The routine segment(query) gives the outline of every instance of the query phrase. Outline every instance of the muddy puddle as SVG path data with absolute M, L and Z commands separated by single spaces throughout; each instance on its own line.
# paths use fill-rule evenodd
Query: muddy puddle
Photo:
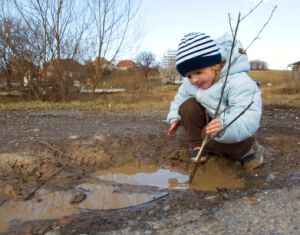
M 44 188 L 39 190 L 35 195 L 32 200 L 24 201 L 15 201 L 11 200 L 4 203 L 0 208 L 0 231 L 5 231 L 10 227 L 14 227 L 22 222 L 29 221 L 55 219 L 65 216 L 79 213 L 91 210 L 103 209 L 104 210 L 131 207 L 146 203 L 167 195 L 166 189 L 179 189 L 175 183 L 184 183 L 188 181 L 190 172 L 186 171 L 180 172 L 170 169 L 161 168 L 154 165 L 127 166 L 96 171 L 89 177 L 91 180 L 76 186 L 72 190 L 66 191 L 54 191 Z M 210 158 L 204 166 L 200 167 L 195 176 L 193 183 L 180 188 L 184 190 L 190 188 L 203 191 L 215 191 L 220 188 L 235 189 L 244 187 L 244 180 L 239 177 L 239 173 L 240 167 L 225 159 L 221 158 Z M 75 195 L 83 197 L 78 200 Z M 130 188 L 128 192 L 128 186 L 135 186 Z M 147 190 L 143 190 L 146 186 Z M 74 203 L 74 196 L 76 202 Z
M 29 221 L 54 219 L 91 210 L 104 209 L 119 209 L 143 204 L 165 195 L 167 194 L 163 192 L 142 193 L 138 192 L 125 192 L 121 190 L 116 190 L 116 187 L 98 184 L 91 184 L 87 183 L 76 186 L 75 192 L 74 191 L 50 191 L 46 189 L 41 189 L 35 196 L 33 200 L 27 201 L 10 201 L 1 206 L 0 211 L 0 231 L 4 231 L 10 227 L 13 227 L 22 222 Z M 85 195 L 78 201 L 83 200 L 79 203 L 71 203 L 77 195 Z
M 163 169 L 156 166 L 150 166 L 138 167 L 130 166 L 99 171 L 94 174 L 99 179 L 108 182 L 114 183 L 136 185 L 144 185 L 165 188 L 185 189 L 189 188 L 201 191 L 216 191 L 223 188 L 230 189 L 239 189 L 245 187 L 244 180 L 239 175 L 241 169 L 240 165 L 235 164 L 227 159 L 221 158 L 210 158 L 205 164 L 199 168 L 191 185 L 185 184 L 189 179 L 190 172 L 186 171 L 181 173 L 168 169 Z

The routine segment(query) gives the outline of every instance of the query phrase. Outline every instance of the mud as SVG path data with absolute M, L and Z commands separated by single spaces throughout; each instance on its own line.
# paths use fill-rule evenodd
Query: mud
M 264 149 L 265 163 L 253 172 L 245 172 L 238 162 L 219 156 L 212 156 L 206 164 L 198 170 L 193 184 L 187 188 L 176 187 L 176 182 L 183 182 L 187 180 L 193 166 L 189 159 L 188 148 L 183 130 L 179 130 L 175 137 L 170 139 L 164 135 L 168 126 L 164 122 L 166 111 L 154 111 L 150 113 L 116 113 L 102 114 L 73 110 L 30 111 L 26 112 L 14 111 L 0 113 L 0 149 L 0 233 L 11 234 L 29 231 L 34 234 L 43 234 L 55 228 L 63 234 L 76 234 L 80 233 L 93 234 L 118 230 L 127 227 L 143 231 L 147 220 L 158 220 L 165 216 L 170 216 L 182 211 L 206 208 L 269 189 L 286 188 L 299 185 L 299 176 L 300 160 L 299 156 L 300 136 L 300 107 L 268 106 L 265 109 L 261 128 L 256 137 Z

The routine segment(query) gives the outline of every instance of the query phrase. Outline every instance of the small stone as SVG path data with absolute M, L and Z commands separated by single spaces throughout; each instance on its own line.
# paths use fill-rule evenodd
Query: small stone
M 217 196 L 213 196 L 215 195 L 211 196 L 208 196 L 203 199 L 205 199 L 211 201 L 213 201 L 217 199 Z
M 293 172 L 290 176 L 291 179 L 294 180 L 300 180 L 300 171 L 295 171 L 297 172 Z
M 45 235 L 61 235 L 61 232 L 57 230 L 51 230 L 47 232 L 46 231 Z
M 267 176 L 266 180 L 267 182 L 274 181 L 272 180 L 276 179 L 276 175 L 275 175 L 272 173 L 271 173 Z
M 61 218 L 57 221 L 57 226 L 64 226 L 69 224 L 76 220 L 80 219 L 82 216 L 83 215 L 78 215 L 74 214 L 76 215 L 65 216 Z
M 24 228 L 26 229 L 24 229 L 19 233 L 22 235 L 29 235 L 33 234 L 33 226 L 31 225 L 28 226 Z
M 104 141 L 105 139 L 106 138 L 102 135 L 95 135 L 93 138 L 96 140 L 100 141 Z
M 261 200 L 259 199 L 258 199 L 254 196 L 246 196 L 248 197 L 243 197 L 244 200 L 248 202 L 247 203 L 251 205 L 255 205 L 259 203 L 258 202 Z
M 168 205 L 164 207 L 163 210 L 166 211 L 170 210 L 170 206 Z
M 69 139 L 76 139 L 80 136 L 76 135 L 72 135 L 74 136 L 69 136 Z
M 71 204 L 75 204 L 80 203 L 86 199 L 87 195 L 83 192 L 76 192 L 73 196 L 71 200 L 70 201 Z

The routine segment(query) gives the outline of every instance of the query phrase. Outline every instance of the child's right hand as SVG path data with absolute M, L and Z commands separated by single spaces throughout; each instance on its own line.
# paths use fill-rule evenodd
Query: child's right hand
M 181 122 L 180 120 L 177 120 L 173 122 L 167 132 L 167 136 L 170 137 L 174 135 L 176 133 L 177 129 Z
M 217 118 L 212 120 L 208 123 L 208 124 L 206 128 L 206 135 L 208 135 L 212 137 L 214 137 L 218 132 L 222 130 L 223 126 L 221 121 L 219 121 L 221 120 Z

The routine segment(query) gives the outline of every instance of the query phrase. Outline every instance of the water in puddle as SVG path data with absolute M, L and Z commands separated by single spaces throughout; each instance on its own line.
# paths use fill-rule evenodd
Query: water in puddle
M 116 187 L 106 184 L 101 183 L 97 184 L 89 184 L 89 183 L 78 185 L 77 189 L 83 190 L 87 196 L 85 200 L 78 204 L 70 204 L 71 199 L 75 191 L 50 191 L 46 189 L 42 189 L 37 192 L 33 200 L 27 201 L 10 201 L 4 204 L 0 208 L 0 231 L 4 231 L 9 227 L 24 221 L 51 219 L 59 218 L 64 216 L 82 212 L 89 209 L 115 209 L 133 206 L 151 201 L 166 194 L 161 192 L 143 193 L 135 193 L 116 190 Z M 103 181 L 115 183 L 136 185 L 153 186 L 161 188 L 170 188 L 174 187 L 174 182 L 184 183 L 188 181 L 190 171 L 184 174 L 166 169 L 161 169 L 156 166 L 126 166 L 128 167 L 113 168 L 103 171 L 97 171 L 94 176 Z M 211 158 L 206 164 L 198 169 L 192 184 L 187 186 L 197 190 L 208 191 L 216 191 L 217 188 L 235 189 L 244 187 L 244 180 L 236 176 L 240 168 L 222 158 Z
M 162 188 L 187 188 L 189 187 L 201 191 L 216 191 L 221 188 L 232 189 L 239 189 L 244 187 L 244 180 L 238 176 L 238 171 L 240 170 L 240 166 L 234 164 L 230 161 L 224 158 L 211 158 L 206 162 L 204 166 L 199 167 L 191 185 L 185 184 L 188 180 L 190 171 L 183 174 L 166 169 L 160 169 L 156 166 L 145 166 L 141 168 L 135 167 L 133 166 L 117 168 L 101 171 L 97 171 L 96 174 L 99 179 L 106 181 L 114 182 L 122 184 L 141 185 L 154 186 Z
M 189 176 L 185 174 L 180 173 L 166 169 L 161 169 L 157 166 L 153 166 L 145 166 L 139 167 L 129 166 L 118 168 L 109 169 L 107 170 L 97 171 L 95 175 L 97 177 L 101 180 L 123 184 L 139 185 L 148 186 L 152 186 L 162 188 L 169 188 L 169 180 L 175 178 L 179 182 L 185 182 L 188 180 Z
M 199 167 L 197 171 L 193 181 L 190 187 L 197 190 L 206 191 L 217 191 L 217 189 L 242 189 L 245 185 L 244 179 L 240 177 L 238 173 L 241 167 L 224 158 L 210 158 L 204 165 Z
M 69 204 L 74 193 L 63 191 L 55 191 L 53 192 L 42 188 L 35 196 L 33 200 L 27 201 L 9 201 L 0 207 L 0 231 L 5 231 L 10 227 L 25 221 L 42 220 L 59 218 L 68 215 L 79 213 L 89 209 L 115 209 L 133 206 L 145 203 L 153 200 L 167 193 L 129 193 L 117 191 L 116 192 L 115 187 L 111 186 L 92 184 L 82 184 L 77 186 L 82 192 L 82 190 L 87 194 L 87 198 L 79 204 Z

